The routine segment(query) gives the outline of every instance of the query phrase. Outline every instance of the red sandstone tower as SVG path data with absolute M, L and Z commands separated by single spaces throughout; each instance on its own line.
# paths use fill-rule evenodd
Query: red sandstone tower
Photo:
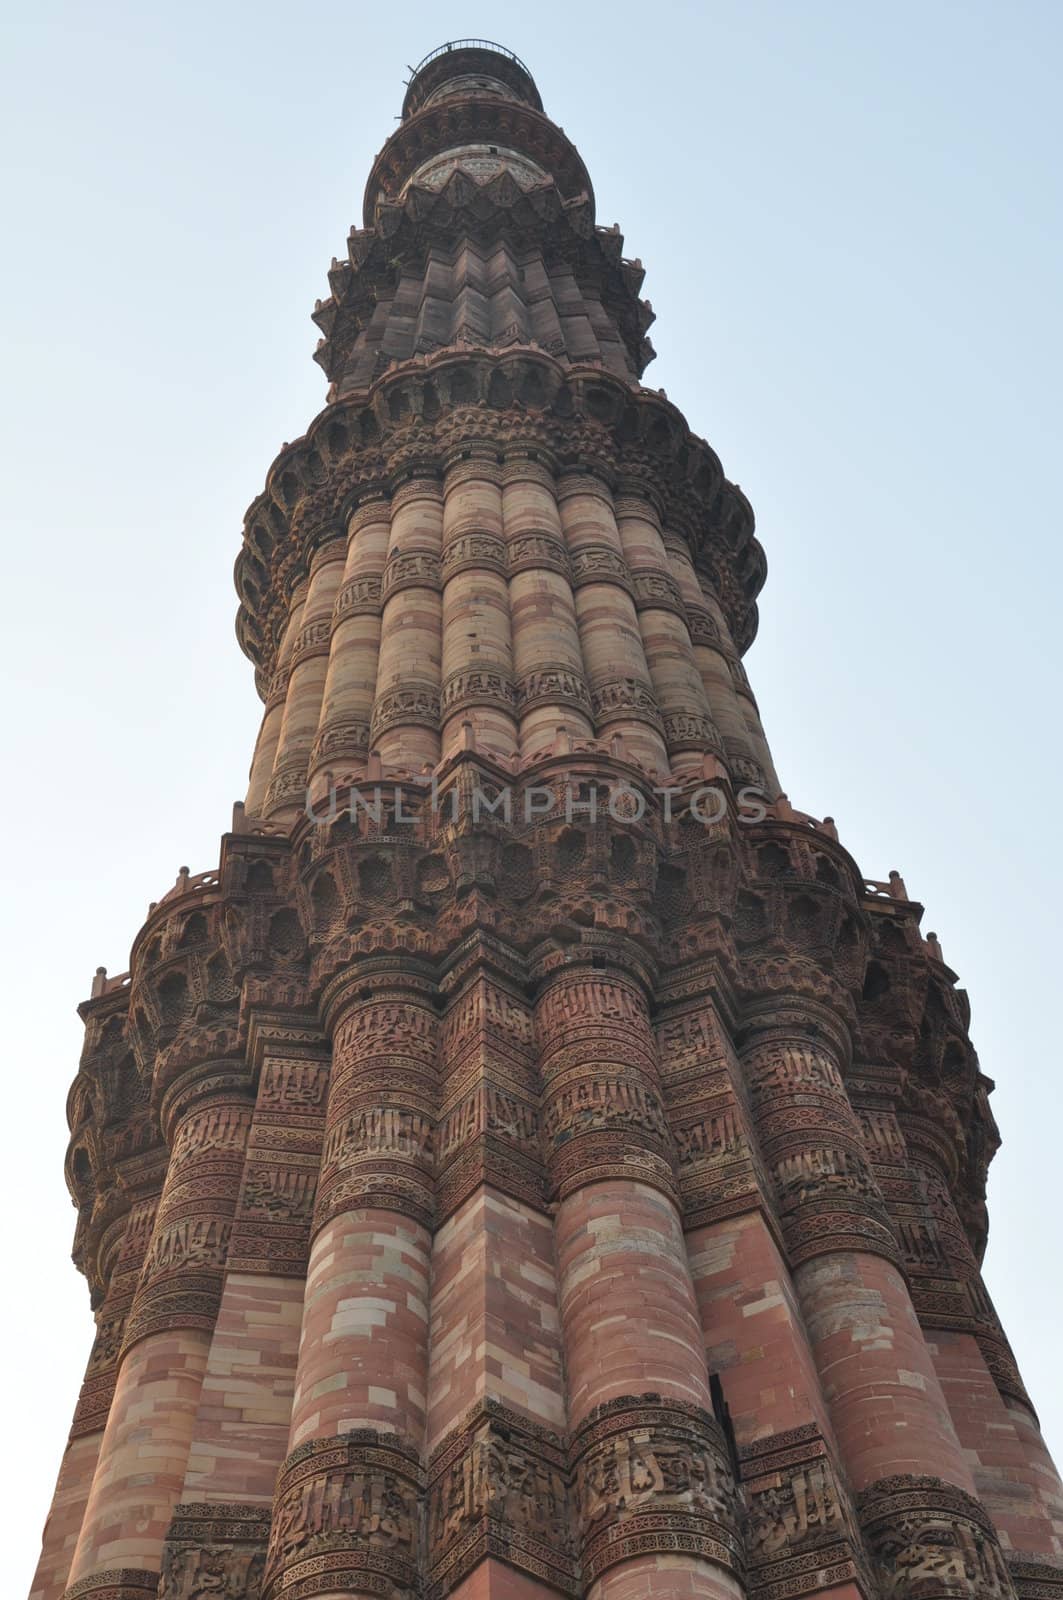
M 74 1257 L 88 1278 L 99 1324 L 45 1536 L 32 1600 L 341 1600 L 491 1600 L 978 1596 L 1063 1597 L 1063 1491 L 980 1275 L 986 1167 L 998 1141 L 961 991 L 900 878 L 868 882 L 830 824 L 794 810 L 780 792 L 741 658 L 754 635 L 764 562 L 748 504 L 664 395 L 641 387 L 651 315 L 618 231 L 596 227 L 589 175 L 518 60 L 486 41 L 462 41 L 423 61 L 367 184 L 364 217 L 315 312 L 329 404 L 272 465 L 238 559 L 239 634 L 266 704 L 249 786 L 213 872 L 180 876 L 136 936 L 128 975 L 98 978 L 83 1008 L 87 1044 L 71 1094 L 68 1183 L 80 1209 Z

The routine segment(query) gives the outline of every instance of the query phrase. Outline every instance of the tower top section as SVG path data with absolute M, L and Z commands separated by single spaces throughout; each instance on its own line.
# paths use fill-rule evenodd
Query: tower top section
M 328 269 L 328 296 L 317 301 L 312 317 L 321 334 L 314 356 L 328 378 L 328 405 L 303 438 L 283 447 L 245 521 L 245 549 L 237 563 L 240 643 L 254 662 L 262 698 L 280 697 L 289 663 L 308 649 L 328 655 L 329 618 L 313 616 L 295 629 L 292 607 L 306 604 L 312 568 L 376 498 L 390 505 L 417 478 L 440 486 L 455 466 L 484 452 L 492 473 L 532 465 L 551 481 L 574 471 L 594 476 L 608 494 L 651 496 L 655 517 L 700 569 L 737 657 L 753 638 L 764 564 L 749 505 L 662 391 L 645 390 L 640 379 L 653 354 L 642 261 L 626 256 L 619 225 L 598 225 L 590 176 L 571 137 L 546 114 L 530 71 L 512 52 L 490 41 L 473 39 L 445 43 L 410 70 L 401 115 L 372 163 L 360 222 Z M 634 579 L 614 572 L 616 531 L 590 553 L 577 551 L 580 576 L 603 570 L 633 605 Z M 434 678 L 423 711 L 435 734 L 444 710 Z M 375 572 L 366 596 L 350 604 L 384 606 L 383 574 Z M 673 577 L 663 574 L 663 605 L 680 606 Z M 431 584 L 441 593 L 440 551 L 431 552 Z M 514 693 L 507 668 L 497 693 L 508 707 Z M 617 691 L 623 698 L 641 692 L 630 673 Z M 558 573 L 568 583 L 569 552 L 561 542 Z M 365 737 L 378 749 L 369 708 Z
M 481 189 L 503 175 L 524 194 L 552 182 L 560 200 L 583 204 L 583 214 L 591 229 L 594 224 L 594 196 L 589 174 L 574 145 L 544 113 L 540 94 L 527 67 L 510 50 L 486 40 L 461 40 L 445 44 L 424 58 L 408 82 L 399 125 L 376 157 L 364 193 L 363 222 L 366 229 L 377 227 L 383 208 L 404 204 L 415 190 L 421 192 L 416 207 L 423 215 L 428 195 L 439 195 L 457 171 Z
M 463 39 L 446 43 L 429 53 L 412 72 L 402 110 L 403 119 L 410 117 L 422 108 L 460 95 L 477 97 L 496 96 L 503 99 L 520 101 L 541 112 L 543 108 L 541 98 L 528 68 L 513 52 L 492 41 L 477 39 Z

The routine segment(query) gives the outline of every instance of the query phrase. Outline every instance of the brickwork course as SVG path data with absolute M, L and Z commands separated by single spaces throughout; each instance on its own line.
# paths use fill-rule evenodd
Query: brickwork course
M 283 447 L 245 521 L 237 631 L 265 704 L 248 787 L 211 871 L 180 874 L 134 939 L 129 973 L 97 976 L 82 1010 L 86 1045 L 68 1103 L 76 1263 L 88 1278 L 97 1325 L 30 1600 L 341 1600 L 550 1600 L 1063 1598 L 1063 1489 L 981 1276 L 987 1166 L 999 1142 L 956 978 L 900 876 L 865 879 L 830 820 L 799 812 L 780 788 L 741 657 L 754 637 L 765 564 L 748 503 L 664 393 L 642 386 L 652 315 L 618 229 L 597 226 L 591 179 L 521 63 L 497 44 L 459 40 L 422 61 L 367 183 L 363 217 L 314 312 L 328 403 L 301 439 Z

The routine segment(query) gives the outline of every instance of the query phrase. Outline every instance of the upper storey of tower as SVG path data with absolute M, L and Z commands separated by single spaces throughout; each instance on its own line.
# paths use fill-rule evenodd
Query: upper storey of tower
M 653 353 L 645 334 L 653 313 L 640 296 L 642 264 L 625 258 L 619 229 L 597 227 L 590 178 L 572 141 L 542 112 L 539 91 L 525 66 L 509 52 L 483 41 L 459 41 L 432 52 L 412 74 L 396 128 L 371 165 L 362 226 L 351 230 L 346 259 L 332 262 L 329 299 L 318 303 L 314 318 L 324 334 L 316 354 L 329 379 L 328 404 L 301 438 L 283 446 L 248 513 L 235 575 L 241 603 L 236 630 L 264 700 L 280 696 L 290 664 L 311 651 L 328 653 L 329 618 L 309 615 L 295 628 L 314 570 L 374 499 L 397 504 L 411 478 L 444 484 L 458 462 L 482 458 L 485 471 L 518 473 L 529 463 L 555 480 L 574 472 L 592 475 L 607 496 L 638 494 L 666 540 L 694 566 L 691 616 L 686 625 L 729 640 L 738 692 L 745 692 L 737 659 L 755 636 L 765 564 L 749 504 L 664 392 L 642 387 L 640 374 Z M 563 581 L 605 581 L 624 589 L 626 606 L 644 579 L 618 552 L 615 528 L 591 554 L 561 546 L 557 560 Z M 398 546 L 355 603 L 345 585 L 345 601 L 381 615 L 401 565 Z M 428 561 L 433 594 L 448 580 L 436 548 Z M 671 576 L 665 576 L 663 598 L 677 617 L 685 613 Z M 636 693 L 625 669 L 623 694 Z
M 596 227 L 593 187 L 580 155 L 563 131 L 544 114 L 538 89 L 526 67 L 512 53 L 488 41 L 466 40 L 445 45 L 425 58 L 409 81 L 399 126 L 376 157 L 366 185 L 362 228 L 351 229 L 346 260 L 334 260 L 329 274 L 330 296 L 313 313 L 323 335 L 315 355 L 330 380 L 330 401 L 365 391 L 392 365 L 455 344 L 492 349 L 518 345 L 538 347 L 565 362 L 597 365 L 635 383 L 654 353 L 646 335 L 654 313 L 639 296 L 644 274 L 640 262 L 625 259 L 619 229 Z

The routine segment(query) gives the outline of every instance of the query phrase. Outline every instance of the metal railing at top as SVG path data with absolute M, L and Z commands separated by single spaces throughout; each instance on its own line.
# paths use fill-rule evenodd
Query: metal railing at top
M 529 69 L 515 53 L 493 41 L 482 39 L 461 39 L 446 43 L 430 53 L 411 71 L 415 77 L 430 63 L 439 57 L 453 51 L 465 48 L 483 49 L 501 55 L 514 63 L 530 76 Z

